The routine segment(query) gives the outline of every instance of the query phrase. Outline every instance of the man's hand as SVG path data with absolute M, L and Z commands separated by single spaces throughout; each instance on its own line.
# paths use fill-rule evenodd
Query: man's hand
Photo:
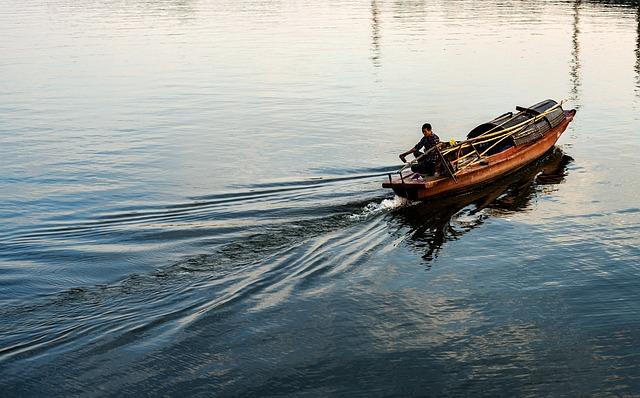
M 406 163 L 406 159 L 405 156 L 407 155 L 401 154 L 399 156 L 400 160 L 404 163 Z

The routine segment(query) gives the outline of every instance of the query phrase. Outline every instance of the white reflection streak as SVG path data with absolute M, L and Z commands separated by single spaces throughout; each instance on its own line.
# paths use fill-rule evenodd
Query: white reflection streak
M 636 48 L 635 51 L 636 61 L 635 65 L 636 83 L 636 95 L 640 98 L 640 2 L 638 5 L 636 21 L 637 23 Z
M 375 68 L 381 66 L 380 61 L 380 26 L 379 15 L 380 13 L 377 2 L 376 0 L 372 0 L 371 5 L 371 24 L 372 54 L 371 59 Z
M 580 19 L 579 10 L 581 4 L 581 0 L 576 0 L 573 7 L 574 13 L 572 41 L 572 56 L 570 64 L 570 76 L 572 84 L 570 100 L 577 101 L 581 84 L 580 77 L 580 66 L 579 51 L 580 53 L 579 35 L 580 31 L 579 26 Z M 576 109 L 580 106 L 576 105 Z

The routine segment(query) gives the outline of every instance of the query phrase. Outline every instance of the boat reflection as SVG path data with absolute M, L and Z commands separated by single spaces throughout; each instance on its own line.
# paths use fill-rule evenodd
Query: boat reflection
M 535 163 L 480 190 L 467 194 L 445 199 L 431 201 L 399 209 L 394 217 L 403 225 L 410 227 L 410 237 L 406 241 L 411 246 L 420 251 L 424 260 L 430 261 L 436 258 L 445 243 L 457 239 L 472 229 L 483 224 L 487 218 L 504 216 L 516 212 L 529 210 L 531 202 L 540 192 L 549 193 L 555 189 L 554 185 L 562 183 L 566 175 L 566 167 L 573 159 L 554 146 L 544 157 Z

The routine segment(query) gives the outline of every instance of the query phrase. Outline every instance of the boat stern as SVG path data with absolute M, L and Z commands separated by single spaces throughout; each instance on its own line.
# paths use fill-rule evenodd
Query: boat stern
M 434 181 L 440 179 L 439 177 L 424 177 L 417 173 L 403 174 L 401 173 L 394 176 L 387 174 L 388 180 L 382 183 L 382 187 L 392 189 L 396 195 L 412 200 L 419 200 L 424 198 L 425 192 L 434 185 Z

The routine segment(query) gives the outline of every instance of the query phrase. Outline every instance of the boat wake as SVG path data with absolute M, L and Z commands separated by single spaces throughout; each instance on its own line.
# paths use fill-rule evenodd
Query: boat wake
M 443 202 L 415 203 L 399 197 L 381 197 L 379 177 L 327 181 L 281 190 L 263 186 L 262 191 L 204 198 L 190 205 L 159 206 L 124 211 L 91 220 L 80 229 L 49 226 L 15 235 L 0 250 L 5 259 L 31 267 L 42 266 L 43 277 L 30 279 L 36 284 L 46 283 L 46 272 L 66 273 L 71 284 L 50 294 L 34 297 L 28 302 L 5 298 L 0 314 L 4 327 L 0 326 L 0 371 L 11 378 L 25 373 L 25 364 L 38 356 L 41 364 L 64 368 L 118 349 L 126 349 L 143 357 L 152 351 L 163 350 L 168 359 L 186 348 L 180 345 L 180 336 L 204 329 L 207 335 L 230 336 L 243 328 L 247 313 L 255 317 L 296 313 L 295 307 L 308 300 L 330 303 L 336 291 L 355 280 L 363 282 L 362 289 L 398 254 L 398 247 L 418 252 L 428 265 L 434 260 L 447 242 L 458 239 L 492 215 L 502 217 L 528 207 L 538 184 L 560 183 L 568 160 L 559 151 L 539 165 L 488 191 Z M 83 260 L 91 261 L 93 274 L 77 272 Z M 120 253 L 122 261 L 114 261 L 113 253 Z M 15 274 L 13 283 L 19 285 L 21 275 Z M 86 363 L 89 368 L 100 364 Z
M 365 219 L 370 216 L 379 214 L 383 212 L 395 210 L 406 206 L 410 206 L 413 202 L 405 198 L 396 195 L 392 198 L 385 199 L 380 202 L 372 202 L 368 203 L 362 208 L 360 212 L 346 216 L 351 220 L 360 220 Z

